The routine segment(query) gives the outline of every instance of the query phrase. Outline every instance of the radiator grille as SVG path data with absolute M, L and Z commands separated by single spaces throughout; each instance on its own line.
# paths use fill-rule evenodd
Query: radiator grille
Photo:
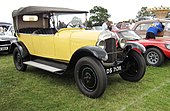
M 10 41 L 0 41 L 0 45 L 12 44 L 10 42 Z
M 108 54 L 108 60 L 105 62 L 111 63 L 109 62 L 113 62 L 117 59 L 117 55 L 116 50 L 117 52 L 116 47 L 116 40 L 114 38 L 110 38 L 106 40 L 106 51 Z

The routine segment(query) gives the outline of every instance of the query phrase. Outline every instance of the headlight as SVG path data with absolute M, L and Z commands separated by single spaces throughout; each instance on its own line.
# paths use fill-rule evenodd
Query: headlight
M 165 44 L 165 47 L 170 50 L 170 44 Z
M 106 44 L 105 40 L 109 38 L 112 38 L 113 34 L 109 31 L 105 31 L 101 32 L 101 34 L 99 36 L 98 41 L 96 45 L 101 48 L 104 49 L 106 48 Z
M 126 46 L 126 40 L 122 38 L 119 39 L 119 44 L 120 48 L 124 49 Z
M 104 31 L 100 33 L 102 34 L 99 35 L 99 40 L 105 40 L 112 37 L 112 32 L 108 31 Z
M 107 48 L 106 47 L 106 42 L 103 40 L 102 40 L 98 42 L 97 45 L 99 47 L 103 49 Z

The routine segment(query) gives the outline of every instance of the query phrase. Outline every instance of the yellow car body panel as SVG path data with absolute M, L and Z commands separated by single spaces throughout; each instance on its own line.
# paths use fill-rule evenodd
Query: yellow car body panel
M 81 30 L 80 29 L 76 30 L 77 29 L 72 30 L 68 29 L 63 29 L 65 30 L 61 29 L 63 30 L 58 32 L 60 33 L 56 33 L 54 40 L 55 47 L 56 51 L 55 50 L 56 54 L 56 58 L 63 60 L 69 61 L 74 52 L 82 47 L 87 46 L 95 46 L 97 42 L 100 32 L 100 31 Z
M 60 60 L 69 61 L 75 51 L 76 51 L 82 47 L 87 46 L 95 46 L 98 40 L 99 34 L 102 32 L 100 31 L 93 31 L 80 29 L 66 28 L 58 31 L 55 35 L 51 34 L 20 34 L 19 36 L 19 40 L 21 40 L 25 44 L 28 49 L 29 53 L 32 55 L 49 58 L 56 59 Z
M 18 40 L 18 41 L 22 41 L 27 48 L 27 49 L 31 55 L 32 54 L 34 53 L 34 48 L 32 42 L 31 36 L 33 35 L 30 34 L 18 34 L 18 38 L 17 36 Z M 38 47 L 38 44 L 37 45 Z
M 32 40 L 33 46 L 35 51 L 34 51 L 33 55 L 41 56 L 44 57 L 55 58 L 55 51 L 54 47 L 55 49 L 54 42 L 54 35 L 43 35 L 39 34 L 41 35 L 32 35 Z

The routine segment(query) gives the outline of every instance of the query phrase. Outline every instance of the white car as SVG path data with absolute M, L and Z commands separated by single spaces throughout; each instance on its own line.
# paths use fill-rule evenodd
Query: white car
M 0 53 L 6 52 L 9 53 L 11 52 L 11 44 L 15 41 L 18 39 L 14 36 L 14 32 L 13 27 L 11 23 L 1 22 L 0 23 Z

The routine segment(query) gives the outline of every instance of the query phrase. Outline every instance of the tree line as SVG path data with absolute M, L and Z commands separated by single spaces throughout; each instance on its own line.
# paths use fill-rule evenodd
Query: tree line
M 90 16 L 88 21 L 86 21 L 87 26 L 89 27 L 96 26 L 101 26 L 105 21 L 109 21 L 108 20 L 111 16 L 112 15 L 108 14 L 108 10 L 100 6 L 95 6 L 88 12 L 90 12 Z M 137 19 L 148 16 L 153 17 L 155 17 L 154 13 L 150 12 L 152 11 L 147 10 L 147 7 L 142 7 L 140 11 L 139 10 L 136 16 L 136 20 Z M 166 18 L 170 18 L 170 14 L 168 14 Z

